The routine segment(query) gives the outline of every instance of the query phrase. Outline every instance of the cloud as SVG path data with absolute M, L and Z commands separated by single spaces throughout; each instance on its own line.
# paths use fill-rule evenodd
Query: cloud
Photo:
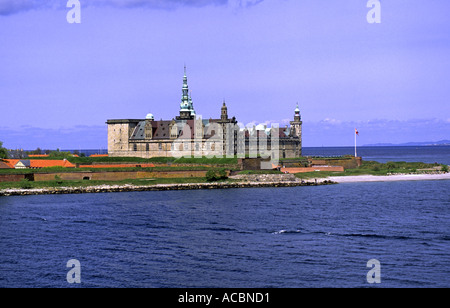
M 245 8 L 256 5 L 265 0 L 88 0 L 79 0 L 82 6 L 106 7 L 105 6 L 120 8 L 141 8 L 156 9 L 171 10 L 183 7 L 190 7 L 219 6 L 228 6 L 232 8 Z M 32 10 L 55 8 L 65 8 L 67 1 L 63 0 L 0 0 L 0 15 L 5 16 L 27 11 Z
M 261 2 L 265 0 L 229 0 L 227 1 L 226 1 L 231 8 L 243 8 L 248 7 L 259 4 Z
M 179 7 L 185 6 L 194 7 L 201 7 L 209 5 L 223 5 L 227 4 L 227 0 L 91 0 L 88 5 L 97 6 L 109 6 L 121 8 L 139 8 L 162 9 L 175 9 Z
M 28 0 L 0 0 L 0 15 L 9 15 L 24 11 L 26 11 L 35 8 L 38 4 L 38 3 Z

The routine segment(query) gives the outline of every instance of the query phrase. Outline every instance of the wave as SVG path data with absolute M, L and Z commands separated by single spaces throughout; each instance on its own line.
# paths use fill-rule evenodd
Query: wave
M 282 229 L 282 230 L 275 231 L 270 233 L 277 235 L 284 234 L 303 234 L 301 235 L 310 234 L 316 234 L 328 236 L 346 237 L 351 238 L 355 237 L 380 239 L 403 240 L 424 240 L 424 238 L 400 235 L 385 235 L 381 234 L 363 233 L 339 233 L 327 232 L 315 231 L 311 232 L 299 230 L 286 230 Z
M 334 235 L 346 237 L 360 237 L 369 238 L 388 239 L 408 240 L 411 239 L 419 239 L 417 238 L 406 236 L 386 235 L 374 234 L 354 233 L 349 233 L 347 234 L 331 234 Z
M 224 227 L 204 227 L 206 228 L 201 228 L 198 230 L 207 231 L 216 231 L 214 232 L 221 231 L 234 232 L 238 231 L 237 229 Z
M 290 234 L 301 233 L 301 231 L 299 230 L 280 230 L 278 231 L 272 232 L 272 234 Z

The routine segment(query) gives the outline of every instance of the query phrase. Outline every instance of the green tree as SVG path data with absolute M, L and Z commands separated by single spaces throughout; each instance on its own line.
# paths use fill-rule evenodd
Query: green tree
M 60 159 L 73 157 L 72 153 L 70 152 L 64 152 L 57 150 L 58 151 L 53 151 L 49 153 L 49 157 L 53 158 L 57 158 Z
M 391 161 L 390 161 L 385 164 L 388 170 L 392 170 L 397 168 L 398 167 L 396 163 Z
M 3 142 L 0 141 L 0 159 L 7 159 L 8 157 L 8 150 L 5 148 L 3 148 Z
M 225 169 L 211 169 L 206 173 L 206 177 L 207 181 L 215 181 L 227 179 L 227 175 Z

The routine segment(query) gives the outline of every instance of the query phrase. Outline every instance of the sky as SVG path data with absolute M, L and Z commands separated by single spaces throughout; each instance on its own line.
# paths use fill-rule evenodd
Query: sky
M 369 23 L 366 18 L 371 9 L 364 0 L 80 0 L 81 23 L 68 23 L 67 0 L 0 0 L 0 139 L 8 149 L 107 149 L 107 119 L 140 119 L 151 113 L 158 119 L 171 119 L 178 115 L 184 69 L 186 64 L 188 80 L 196 113 L 204 118 L 218 118 L 224 99 L 228 107 L 228 113 L 244 125 L 266 123 L 289 124 L 298 102 L 303 122 L 303 146 L 353 146 L 355 128 L 359 130 L 358 144 L 420 142 L 450 139 L 450 24 L 448 0 L 399 0 L 381 1 L 381 23 Z

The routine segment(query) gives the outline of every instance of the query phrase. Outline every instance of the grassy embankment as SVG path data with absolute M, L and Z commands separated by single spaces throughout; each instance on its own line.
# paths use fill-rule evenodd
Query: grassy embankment
M 55 179 L 54 181 L 48 181 L 36 182 L 23 180 L 19 182 L 0 182 L 0 190 L 7 189 L 30 189 L 49 188 L 72 187 L 85 187 L 105 185 L 123 185 L 148 186 L 159 184 L 164 184 L 203 183 L 207 182 L 206 178 L 160 178 L 156 179 L 133 179 L 118 181 L 84 181 L 80 180 L 74 181 L 64 181 Z
M 149 168 L 131 167 L 109 168 L 59 168 L 27 169 L 23 170 L 7 169 L 0 170 L 0 174 L 49 173 L 67 172 L 106 171 L 151 171 L 204 170 L 219 170 L 225 168 L 228 170 L 237 170 L 237 158 L 179 158 L 181 159 L 163 157 L 147 159 L 139 158 L 85 157 L 69 157 L 68 159 L 71 163 L 85 165 L 96 163 L 153 163 L 156 167 Z M 366 175 L 380 175 L 414 173 L 428 173 L 433 171 L 439 165 L 416 162 L 394 162 L 380 163 L 372 161 L 363 161 L 362 167 L 352 169 L 348 169 L 343 172 L 330 172 L 324 171 L 316 172 L 300 173 L 296 174 L 297 177 L 303 179 L 333 176 Z M 20 182 L 8 182 L 0 183 L 0 189 L 17 188 L 25 188 L 29 189 L 33 188 L 64 187 L 84 187 L 102 185 L 148 185 L 178 183 L 204 183 L 209 181 L 206 177 L 188 178 L 166 178 L 144 179 L 134 179 L 118 181 L 62 181 L 55 175 L 55 180 L 46 182 L 36 182 L 24 180 Z M 273 173 L 278 174 L 282 172 L 274 170 L 260 170 L 254 171 L 246 170 L 239 173 L 242 174 L 264 174 Z M 441 165 L 441 170 L 448 171 L 448 166 Z M 220 181 L 232 181 L 234 180 L 221 178 Z
M 44 173 L 88 172 L 99 172 L 106 171 L 110 172 L 131 171 L 205 171 L 212 170 L 216 172 L 223 169 L 232 170 L 237 170 L 237 158 L 184 158 L 160 157 L 148 159 L 132 157 L 120 158 L 122 157 L 67 157 L 67 160 L 74 164 L 89 165 L 96 163 L 114 164 L 115 163 L 134 163 L 138 164 L 153 163 L 155 167 L 144 168 L 140 167 L 123 167 L 91 168 L 87 167 L 81 168 L 70 168 L 56 167 L 36 169 L 0 169 L 0 174 L 21 174 Z M 78 180 L 74 180 L 68 181 L 59 179 L 55 174 L 55 180 L 38 182 L 23 180 L 19 182 L 0 182 L 0 189 L 22 189 L 45 188 L 72 187 L 85 187 L 103 185 L 128 185 L 144 186 L 160 184 L 199 183 L 204 183 L 208 182 L 207 177 L 171 178 L 137 179 L 133 179 L 117 181 L 100 181 L 92 180 L 88 181 Z M 54 157 L 40 157 L 32 159 L 42 159 L 46 160 L 59 159 Z M 234 180 L 223 178 L 218 178 L 214 180 L 227 181 L 229 182 Z

